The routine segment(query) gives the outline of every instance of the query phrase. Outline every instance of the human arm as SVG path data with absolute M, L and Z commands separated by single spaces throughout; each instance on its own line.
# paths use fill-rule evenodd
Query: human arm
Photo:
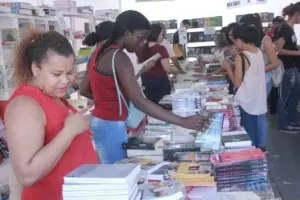
M 283 47 L 285 43 L 285 39 L 282 37 L 280 38 L 279 39 L 275 41 L 276 50 L 278 53 L 278 55 L 293 56 L 300 56 L 300 51 L 298 50 L 291 50 L 283 49 Z
M 166 46 L 161 45 L 157 45 L 153 51 L 156 53 L 159 53 L 161 55 L 161 59 L 157 62 L 161 62 L 161 64 L 163 67 L 164 71 L 170 74 L 178 74 L 179 72 L 178 70 L 173 68 L 170 63 L 169 58 L 169 54 L 166 48 L 164 47 Z
M 300 54 L 299 50 L 295 49 L 296 50 L 286 49 L 283 48 L 286 43 L 291 40 L 291 38 L 295 37 L 295 35 L 294 31 L 289 25 L 285 24 L 282 25 L 276 30 L 275 33 L 274 37 L 275 39 L 276 52 L 278 52 L 278 55 L 289 56 L 299 56 Z
M 20 96 L 13 100 L 7 107 L 5 114 L 6 138 L 9 146 L 11 162 L 18 180 L 23 186 L 30 186 L 34 184 L 50 172 L 61 158 L 70 145 L 73 139 L 79 132 L 74 133 L 74 129 L 83 124 L 79 121 L 71 121 L 71 126 L 68 122 L 61 131 L 56 135 L 52 141 L 45 145 L 44 143 L 45 133 L 46 118 L 39 104 L 35 100 L 30 97 Z M 81 114 L 77 113 L 75 114 L 77 117 Z M 89 126 L 86 123 L 86 128 Z
M 84 78 L 79 85 L 79 94 L 89 99 L 93 100 L 92 90 L 91 89 L 89 80 L 88 71 L 88 67 L 90 64 L 90 59 L 87 65 L 86 70 L 84 77 Z
M 264 50 L 270 61 L 270 64 L 265 67 L 265 72 L 271 71 L 272 70 L 278 67 L 279 65 L 279 61 L 276 54 L 275 49 L 273 45 L 272 41 L 270 37 L 266 37 L 263 42 L 263 46 Z
M 235 66 L 234 71 L 232 65 L 228 60 L 224 60 L 221 65 L 226 70 L 228 75 L 230 79 L 234 85 L 234 86 L 238 88 L 241 85 L 242 81 L 242 62 L 240 54 L 235 57 Z M 246 63 L 245 64 L 246 66 Z
M 201 130 L 204 125 L 207 121 L 200 116 L 195 117 L 185 118 L 178 116 L 168 111 L 153 103 L 144 97 L 139 86 L 134 77 L 133 67 L 129 59 L 125 56 L 123 52 L 118 52 L 115 59 L 115 63 L 117 74 L 122 74 L 122 76 L 118 76 L 119 80 L 127 95 L 132 102 L 138 109 L 151 116 L 158 119 L 174 124 L 188 128 L 193 129 Z

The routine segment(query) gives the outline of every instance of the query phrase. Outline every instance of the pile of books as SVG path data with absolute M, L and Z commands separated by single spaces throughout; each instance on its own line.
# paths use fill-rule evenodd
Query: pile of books
M 137 184 L 137 177 L 141 170 L 140 165 L 132 164 L 103 164 L 99 165 L 95 164 L 94 165 L 83 165 L 79 167 L 64 177 L 63 194 L 63 200 L 95 200 L 93 199 L 109 200 L 115 199 L 122 200 L 137 200 L 141 199 L 141 192 L 139 192 Z
M 249 191 L 253 191 L 262 192 L 266 191 L 270 189 L 268 178 L 268 174 L 267 159 L 264 153 L 259 149 L 251 149 L 237 152 L 224 152 L 211 155 L 211 162 L 213 163 L 215 176 L 217 183 L 217 190 L 220 192 Z
M 209 160 L 209 156 L 207 155 L 206 157 L 204 156 L 201 158 L 205 160 L 203 160 L 195 162 L 196 161 L 188 162 L 180 162 L 177 167 L 175 171 L 170 174 L 172 178 L 177 180 L 179 181 L 186 186 L 215 186 L 214 176 L 212 174 L 212 165 L 210 161 Z
M 122 144 L 124 150 L 125 149 L 126 149 L 128 157 L 130 158 L 134 157 L 135 158 L 149 159 L 157 161 L 163 161 L 163 149 L 164 143 L 163 145 L 163 140 L 159 138 L 148 138 L 136 137 L 132 137 Z
M 145 132 L 143 133 L 143 137 L 146 138 L 160 138 L 166 140 L 170 140 L 171 138 L 171 136 L 174 131 L 174 127 L 172 124 L 159 120 L 156 119 L 152 117 L 148 116 L 147 119 L 148 122 L 146 126 L 145 127 Z

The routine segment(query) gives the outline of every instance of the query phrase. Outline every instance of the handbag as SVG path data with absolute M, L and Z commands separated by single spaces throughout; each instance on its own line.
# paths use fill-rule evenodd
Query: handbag
M 115 85 L 117 91 L 119 107 L 119 113 L 121 116 L 122 112 L 122 101 L 123 101 L 128 111 L 128 116 L 126 120 L 126 124 L 128 128 L 132 128 L 134 129 L 138 127 L 145 117 L 146 116 L 145 113 L 144 113 L 135 107 L 131 101 L 127 102 L 122 93 L 119 86 L 116 73 L 115 66 L 115 59 L 116 53 L 120 50 L 116 50 L 113 55 L 112 60 L 112 68 Z
M 282 61 L 279 60 L 279 66 L 273 70 L 272 71 L 272 79 L 273 87 L 276 87 L 277 88 L 280 84 L 282 82 L 284 71 L 284 67 Z

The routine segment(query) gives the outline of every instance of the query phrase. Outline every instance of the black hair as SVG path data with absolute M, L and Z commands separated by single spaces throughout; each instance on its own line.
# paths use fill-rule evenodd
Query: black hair
M 218 48 L 223 48 L 227 46 L 228 46 L 227 40 L 225 34 L 223 33 L 218 33 L 220 34 L 216 34 L 215 39 L 217 49 Z
M 260 46 L 261 44 L 261 42 L 265 35 L 262 24 L 261 18 L 259 14 L 256 13 L 252 14 L 247 14 L 241 17 L 240 21 L 238 22 L 244 24 L 247 26 L 254 25 L 254 26 L 257 30 L 258 34 L 259 32 L 260 37 L 260 41 L 258 45 Z
M 240 24 L 238 24 L 233 30 L 232 34 L 234 39 L 236 40 L 239 39 L 246 43 L 247 44 L 252 44 L 258 47 L 259 46 L 261 41 L 260 39 L 260 35 L 258 31 L 257 30 L 254 25 Z
M 113 22 L 109 21 L 105 21 L 100 23 L 95 27 L 95 29 L 96 31 L 91 33 L 86 36 L 82 42 L 83 45 L 90 46 L 94 46 L 98 43 L 107 40 L 110 36 L 111 35 L 114 24 Z
M 185 25 L 186 25 L 190 26 L 191 24 L 189 20 L 185 19 L 186 20 L 182 20 L 182 24 Z
M 294 15 L 295 13 L 300 12 L 300 2 L 296 2 L 298 3 L 293 4 L 295 3 L 292 3 L 283 9 L 282 12 L 283 17 L 288 16 L 290 17 Z
M 227 28 L 229 27 L 224 27 L 220 30 L 220 34 L 221 33 L 225 34 L 226 37 Z
M 280 24 L 285 22 L 285 20 L 280 16 L 275 17 L 272 21 L 272 23 L 280 23 Z
M 150 27 L 150 29 L 149 34 L 147 38 L 147 42 L 143 45 L 142 54 L 144 56 L 141 61 L 141 62 L 145 61 L 152 56 L 151 53 L 151 49 L 149 47 L 149 42 L 156 42 L 159 36 L 163 29 L 162 25 L 159 23 L 155 24 L 152 24 Z
M 55 31 L 42 32 L 36 29 L 28 30 L 28 33 L 22 39 L 18 44 L 15 49 L 13 57 L 13 75 L 14 81 L 18 84 L 27 82 L 31 80 L 33 76 L 31 65 L 35 62 L 38 66 L 45 61 L 46 61 L 50 52 L 53 52 L 66 57 L 75 56 L 73 49 L 70 43 L 66 37 Z
M 237 25 L 237 23 L 232 23 L 228 25 L 226 31 L 225 35 L 227 40 L 227 42 L 229 45 L 233 45 L 233 43 L 230 38 L 230 33 Z
M 125 36 L 126 31 L 134 32 L 136 30 L 149 30 L 150 28 L 150 23 L 149 21 L 144 15 L 137 11 L 131 10 L 127 10 L 118 15 L 116 19 L 115 23 L 113 27 L 112 33 L 106 42 L 103 44 L 97 56 L 97 62 L 99 58 L 99 55 L 105 51 L 111 44 L 115 44 L 118 39 L 124 36 Z

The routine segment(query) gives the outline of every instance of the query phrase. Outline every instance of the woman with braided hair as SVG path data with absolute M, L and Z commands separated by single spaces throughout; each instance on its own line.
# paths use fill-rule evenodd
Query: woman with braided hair
M 158 119 L 162 120 L 191 129 L 201 130 L 207 123 L 207 118 L 199 116 L 194 116 L 185 118 L 177 116 L 146 99 L 143 95 L 140 87 L 137 82 L 137 78 L 134 73 L 134 68 L 130 59 L 123 50 L 126 49 L 128 52 L 133 53 L 144 44 L 150 28 L 150 24 L 146 17 L 137 11 L 128 10 L 120 14 L 117 18 L 110 37 L 105 43 L 98 45 L 90 61 L 90 65 L 88 68 L 88 76 L 93 99 L 95 103 L 95 107 L 92 113 L 91 122 L 91 127 L 93 134 L 94 143 L 101 163 L 114 163 L 126 157 L 126 152 L 122 147 L 122 143 L 126 141 L 128 137 L 126 130 L 126 120 L 128 115 L 128 111 L 126 107 L 125 102 L 131 101 L 138 109 L 145 113 Z M 116 84 L 120 87 L 120 92 L 124 97 L 124 101 L 119 101 Z M 115 75 L 117 82 L 113 79 Z

